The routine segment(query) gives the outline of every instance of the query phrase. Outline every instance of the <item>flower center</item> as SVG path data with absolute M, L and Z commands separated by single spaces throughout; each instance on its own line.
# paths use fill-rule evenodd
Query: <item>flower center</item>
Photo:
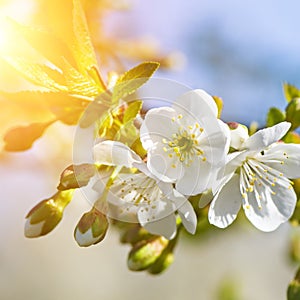
M 128 173 L 123 174 L 121 173 L 115 180 L 111 187 L 111 191 L 121 200 L 124 201 L 125 206 L 129 208 L 126 204 L 131 204 L 135 206 L 144 206 L 146 211 L 149 208 L 156 209 L 155 202 L 160 199 L 162 193 L 155 181 L 155 180 L 149 177 L 142 173 L 136 173 L 132 174 Z
M 244 162 L 240 168 L 240 189 L 244 202 L 245 207 L 249 210 L 250 206 L 248 200 L 249 193 L 254 193 L 254 198 L 256 201 L 259 209 L 262 209 L 261 199 L 264 198 L 266 193 L 270 193 L 272 195 L 276 195 L 273 189 L 276 185 L 279 185 L 291 189 L 293 184 L 290 180 L 283 176 L 283 174 L 277 170 L 268 166 L 264 163 L 254 158 L 247 158 Z
M 185 166 L 189 167 L 193 161 L 194 157 L 201 157 L 202 161 L 206 161 L 206 157 L 204 156 L 204 152 L 199 146 L 199 141 L 200 137 L 204 130 L 198 123 L 194 123 L 196 124 L 190 126 L 186 129 L 181 125 L 177 133 L 173 134 L 171 139 L 161 139 L 164 145 L 163 150 L 167 153 L 169 158 L 179 157 L 180 162 L 185 163 Z M 182 115 L 178 115 L 178 120 L 182 119 Z M 172 164 L 172 168 L 176 168 L 176 164 Z M 171 121 L 175 121 L 174 117 Z

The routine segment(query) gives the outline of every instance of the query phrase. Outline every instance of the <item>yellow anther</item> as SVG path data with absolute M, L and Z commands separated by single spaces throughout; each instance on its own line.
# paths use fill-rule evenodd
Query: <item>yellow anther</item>
M 163 147 L 163 151 L 166 152 L 169 150 L 165 147 Z
M 195 127 L 198 128 L 200 127 L 199 123 L 195 123 Z
M 196 146 L 197 145 L 199 144 L 197 140 L 193 140 L 193 142 Z
M 199 129 L 201 133 L 202 132 L 205 130 L 202 128 Z
M 191 136 L 193 139 L 197 136 L 195 134 L 191 134 Z
M 170 157 L 171 159 L 173 156 L 171 153 L 167 155 Z
M 192 130 L 193 128 L 194 127 L 190 125 L 189 124 L 188 129 Z
M 179 147 L 174 147 L 173 149 L 175 153 L 179 153 L 180 151 Z
M 182 114 L 179 114 L 178 117 L 178 119 L 182 119 L 183 118 Z
M 173 117 L 171 118 L 172 122 L 175 122 L 175 117 Z
M 245 194 L 247 193 L 242 193 L 242 197 L 245 199 L 247 195 Z
M 246 205 L 246 209 L 250 209 L 250 205 Z
M 176 168 L 176 165 L 174 164 L 170 165 L 173 167 L 171 168 Z
M 206 157 L 203 157 L 202 160 L 204 162 L 207 160 Z

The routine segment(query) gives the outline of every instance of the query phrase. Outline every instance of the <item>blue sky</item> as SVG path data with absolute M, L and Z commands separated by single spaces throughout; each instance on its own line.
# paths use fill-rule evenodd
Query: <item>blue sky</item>
M 134 1 L 133 9 L 121 15 L 121 25 L 135 31 L 137 35 L 151 35 L 157 38 L 166 50 L 180 49 L 187 57 L 187 63 L 184 69 L 179 72 L 163 73 L 159 76 L 175 79 L 194 88 L 202 88 L 215 95 L 222 96 L 225 105 L 223 119 L 227 121 L 236 121 L 248 123 L 256 119 L 262 127 L 269 107 L 274 106 L 285 108 L 285 102 L 282 91 L 282 83 L 287 81 L 300 86 L 300 64 L 299 60 L 300 42 L 298 38 L 298 14 L 300 7 L 300 3 L 295 0 L 286 1 L 256 0 L 249 1 L 228 0 L 224 1 L 210 0 L 195 0 L 185 1 L 181 0 L 145 1 Z

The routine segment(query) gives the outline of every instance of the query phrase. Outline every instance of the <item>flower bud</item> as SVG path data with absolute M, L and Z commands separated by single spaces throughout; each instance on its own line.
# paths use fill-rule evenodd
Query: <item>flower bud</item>
M 69 191 L 60 192 L 56 193 L 53 197 L 42 201 L 38 204 L 27 214 L 26 219 L 25 228 L 24 232 L 26 237 L 31 238 L 42 236 L 47 234 L 55 228 L 62 218 L 64 209 L 68 204 L 72 198 L 73 190 L 67 190 Z
M 133 271 L 141 271 L 146 269 L 150 267 L 159 257 L 167 246 L 169 242 L 166 238 L 159 236 L 155 236 L 148 240 L 143 240 L 137 243 L 132 249 L 129 254 L 127 264 L 129 269 Z
M 172 252 L 166 251 L 151 265 L 147 271 L 149 273 L 153 275 L 159 274 L 165 271 L 174 261 L 174 255 Z
M 227 123 L 230 129 L 231 137 L 230 147 L 231 147 L 235 149 L 241 149 L 243 144 L 249 137 L 248 132 L 248 128 L 244 125 L 234 122 L 231 122 Z
M 87 247 L 98 243 L 102 241 L 106 234 L 108 227 L 108 221 L 105 215 L 100 212 L 94 208 L 92 210 L 86 213 L 82 216 L 75 229 L 74 233 L 74 237 L 79 246 L 83 247 Z
M 154 236 L 151 234 L 144 228 L 139 225 L 135 224 L 134 226 L 129 226 L 127 229 L 126 227 L 120 238 L 120 242 L 123 243 L 129 243 L 133 245 L 141 241 L 142 240 L 147 240 L 152 237 Z

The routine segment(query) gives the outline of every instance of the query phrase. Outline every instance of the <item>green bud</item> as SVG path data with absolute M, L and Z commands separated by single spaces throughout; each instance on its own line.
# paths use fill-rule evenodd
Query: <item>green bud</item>
M 120 242 L 123 243 L 129 243 L 133 245 L 143 240 L 147 240 L 152 237 L 154 236 L 148 232 L 145 228 L 138 226 L 140 225 L 135 224 L 134 226 L 130 226 L 129 228 L 126 228 L 120 238 Z
M 82 164 L 80 165 L 72 165 L 66 168 L 61 175 L 60 180 L 59 187 L 58 185 L 57 189 L 62 191 L 65 190 L 77 188 L 87 185 L 91 177 L 95 175 L 96 168 L 94 165 L 90 164 Z
M 300 270 L 299 268 L 295 277 L 291 282 L 289 285 L 287 293 L 287 299 L 290 300 L 299 300 L 300 298 Z
M 37 237 L 45 235 L 52 231 L 62 219 L 64 209 L 68 205 L 72 198 L 73 194 L 73 190 L 70 190 L 62 192 L 58 192 L 50 198 L 42 201 L 38 204 L 27 214 L 26 218 L 27 220 L 25 226 L 25 236 L 29 238 Z
M 291 100 L 286 108 L 286 119 L 287 121 L 292 123 L 292 128 L 290 129 L 294 130 L 300 126 L 300 98 L 295 98 Z
M 74 237 L 80 247 L 87 247 L 98 243 L 102 241 L 106 234 L 108 227 L 108 221 L 106 216 L 99 211 L 94 208 L 92 210 L 84 214 L 81 218 L 76 227 L 74 231 Z
M 137 243 L 132 249 L 129 254 L 127 262 L 129 269 L 133 271 L 141 271 L 146 269 L 150 267 L 159 257 L 167 246 L 169 242 L 166 238 L 159 236 L 155 236 L 148 240 L 143 240 Z
M 290 246 L 290 256 L 292 260 L 296 262 L 300 262 L 300 234 L 296 232 L 295 232 L 292 237 L 291 239 Z
M 151 274 L 154 275 L 159 274 L 165 271 L 174 261 L 174 255 L 172 252 L 166 251 L 151 265 L 147 271 Z

